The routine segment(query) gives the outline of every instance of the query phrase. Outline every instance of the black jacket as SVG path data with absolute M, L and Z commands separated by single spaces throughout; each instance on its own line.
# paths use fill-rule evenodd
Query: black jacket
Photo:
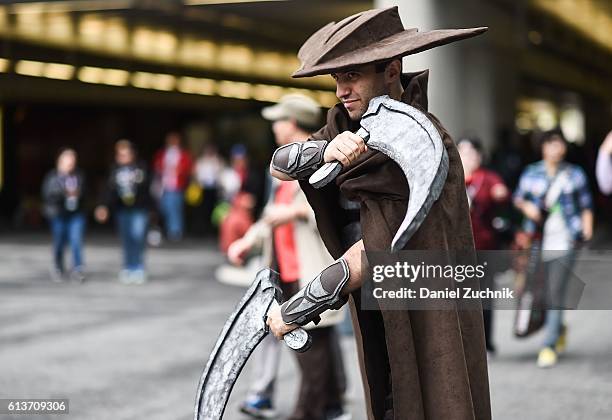
M 115 165 L 111 168 L 103 201 L 107 207 L 115 209 L 129 208 L 148 209 L 151 204 L 150 193 L 149 189 L 150 185 L 150 178 L 149 173 L 145 165 L 141 162 L 137 162 L 127 165 Z
M 83 201 L 85 186 L 85 179 L 83 173 L 78 169 L 67 175 L 59 174 L 57 170 L 53 168 L 45 177 L 42 185 L 41 192 L 43 204 L 43 213 L 48 218 L 77 213 L 83 210 Z

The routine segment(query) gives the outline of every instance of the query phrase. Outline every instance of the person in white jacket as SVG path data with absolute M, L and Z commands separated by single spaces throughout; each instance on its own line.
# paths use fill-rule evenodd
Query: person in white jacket
M 269 200 L 262 214 L 262 218 L 251 227 L 244 237 L 231 244 L 228 250 L 228 259 L 234 264 L 243 264 L 246 253 L 259 246 L 263 254 L 262 263 L 279 272 L 284 299 L 288 299 L 304 285 L 299 282 L 312 278 L 333 261 L 322 242 L 317 229 L 314 214 L 299 186 L 297 181 L 276 181 Z M 317 326 L 309 325 L 313 343 L 310 350 L 297 356 L 301 374 L 299 397 L 290 420 L 308 420 L 349 419 L 350 415 L 344 412 L 341 398 L 345 387 L 344 374 L 337 336 L 333 326 L 344 318 L 342 311 L 334 311 L 325 316 Z M 313 127 L 319 123 L 320 107 L 316 102 L 304 96 L 295 94 L 283 97 L 279 104 L 262 109 L 263 118 L 271 121 L 276 141 L 279 146 L 297 141 L 307 141 Z M 272 402 L 280 352 L 279 342 L 271 334 L 261 344 L 254 355 L 254 380 L 247 398 L 240 408 L 242 412 L 257 418 L 270 418 L 276 415 Z
M 598 185 L 601 192 L 606 195 L 612 194 L 612 131 L 609 132 L 599 149 L 596 166 L 596 176 Z

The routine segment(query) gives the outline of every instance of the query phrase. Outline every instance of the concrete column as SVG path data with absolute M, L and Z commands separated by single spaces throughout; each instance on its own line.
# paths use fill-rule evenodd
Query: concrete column
M 491 151 L 496 142 L 499 130 L 513 125 L 517 83 L 516 45 L 518 38 L 514 36 L 516 23 L 512 9 L 503 9 L 484 0 L 464 0 L 460 2 L 447 0 L 375 0 L 375 7 L 398 6 L 403 23 L 406 28 L 416 27 L 421 31 L 436 29 L 489 26 L 489 31 L 481 36 L 458 42 L 406 57 L 403 62 L 405 71 L 430 70 L 428 94 L 429 100 L 429 111 L 438 117 L 455 140 L 464 135 L 475 135 L 481 138 L 486 149 Z

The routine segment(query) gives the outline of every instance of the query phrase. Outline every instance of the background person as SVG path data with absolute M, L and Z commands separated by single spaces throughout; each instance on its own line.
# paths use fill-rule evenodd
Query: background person
M 586 175 L 580 167 L 564 161 L 567 150 L 567 143 L 560 129 L 543 133 L 541 140 L 542 160 L 528 166 L 521 175 L 518 187 L 514 194 L 514 205 L 524 214 L 524 230 L 531 235 L 541 234 L 544 268 L 546 274 L 548 291 L 554 300 L 553 306 L 559 306 L 563 302 L 567 285 L 575 259 L 575 250 L 580 242 L 590 240 L 593 233 L 593 202 Z M 543 346 L 538 355 L 537 365 L 542 368 L 554 366 L 558 360 L 558 355 L 564 350 L 567 330 L 563 323 L 563 310 L 558 308 L 546 310 L 545 335 Z M 545 251 L 567 251 L 550 253 Z
M 212 213 L 218 201 L 219 183 L 219 179 L 225 167 L 224 163 L 215 146 L 210 144 L 207 144 L 195 164 L 193 170 L 193 176 L 200 187 L 202 192 L 201 202 L 197 210 L 197 221 L 196 225 L 201 232 L 206 235 L 213 234 Z
M 263 247 L 263 263 L 279 272 L 284 299 L 291 297 L 300 287 L 300 280 L 310 278 L 333 261 L 325 249 L 317 230 L 313 212 L 299 186 L 297 181 L 275 181 L 270 199 L 264 209 L 262 218 L 241 238 L 233 242 L 228 249 L 228 259 L 235 264 L 243 264 L 245 254 L 257 247 Z M 304 353 L 296 354 L 301 374 L 299 396 L 290 420 L 349 420 L 351 415 L 345 413 L 341 399 L 346 384 L 343 364 L 339 350 L 338 337 L 333 326 L 344 318 L 342 312 L 336 312 L 323 319 L 316 328 L 310 330 L 313 341 L 311 349 Z M 296 141 L 305 142 L 320 118 L 320 106 L 310 98 L 300 95 L 287 95 L 276 105 L 264 108 L 262 112 L 263 117 L 271 121 L 276 143 L 280 146 Z M 276 414 L 273 405 L 273 396 L 280 353 L 280 345 L 272 335 L 268 335 L 260 345 L 255 356 L 254 380 L 246 400 L 240 410 L 256 418 L 269 418 Z
M 127 140 L 119 140 L 115 146 L 115 163 L 111 169 L 105 194 L 104 203 L 95 209 L 95 218 L 102 223 L 106 222 L 109 217 L 109 208 L 114 211 L 118 229 L 121 238 L 123 254 L 123 268 L 119 274 L 119 281 L 125 284 L 143 284 L 147 279 L 144 261 L 144 255 L 150 203 L 148 171 L 143 163 L 136 160 L 136 152 L 132 143 Z
M 596 176 L 599 188 L 603 194 L 608 195 L 612 194 L 612 130 L 606 137 L 599 149 L 596 165 Z
M 77 154 L 74 149 L 66 148 L 59 152 L 56 162 L 56 168 L 52 170 L 45 176 L 42 187 L 43 212 L 49 221 L 53 239 L 53 251 L 54 265 L 51 271 L 51 277 L 53 281 L 62 281 L 66 273 L 64 263 L 64 248 L 68 243 L 72 252 L 73 266 L 69 276 L 74 280 L 82 283 L 85 279 L 83 257 L 82 253 L 83 243 L 83 236 L 85 225 L 85 217 L 83 213 L 83 198 L 85 182 L 84 175 L 77 167 Z
M 171 132 L 167 134 L 165 141 L 165 148 L 157 152 L 154 158 L 153 165 L 156 176 L 156 181 L 159 185 L 159 205 L 165 224 L 168 239 L 172 241 L 177 241 L 182 238 L 184 231 L 184 192 L 189 182 L 192 169 L 192 160 L 190 155 L 181 145 L 181 135 L 177 132 Z
M 457 147 L 463 166 L 471 220 L 475 246 L 476 250 L 498 250 L 501 245 L 497 239 L 498 234 L 493 224 L 500 205 L 508 201 L 509 197 L 509 192 L 502 179 L 497 173 L 482 166 L 482 144 L 478 139 L 470 138 L 465 138 L 458 141 Z M 493 354 L 495 350 L 492 328 L 493 320 L 493 313 L 491 309 L 483 309 L 486 347 L 489 354 Z M 483 284 L 483 287 L 493 287 L 493 277 Z M 483 302 L 483 305 L 487 306 L 491 302 Z

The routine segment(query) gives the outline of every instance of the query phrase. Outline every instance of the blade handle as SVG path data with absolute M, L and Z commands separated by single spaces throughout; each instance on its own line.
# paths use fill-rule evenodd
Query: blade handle
M 310 349 L 312 342 L 312 338 L 310 334 L 305 330 L 299 327 L 282 336 L 283 340 L 288 347 L 293 350 L 299 353 L 302 353 Z M 270 309 L 277 307 L 279 304 L 275 299 L 272 303 Z M 266 324 L 267 318 L 267 314 L 263 320 L 266 331 L 269 331 L 269 328 Z
M 293 350 L 299 353 L 302 353 L 310 349 L 312 342 L 312 338 L 310 334 L 305 330 L 301 328 L 298 328 L 284 335 L 283 339 L 286 345 Z
M 337 175 L 341 172 L 343 168 L 342 164 L 338 161 L 333 161 L 325 164 L 309 177 L 309 183 L 315 188 L 319 188 L 323 187 L 328 184 L 335 179 Z M 369 139 L 369 132 L 364 128 L 362 127 L 355 133 L 359 136 L 365 140 L 366 144 Z
M 319 188 L 323 187 L 336 178 L 343 168 L 342 164 L 338 161 L 333 161 L 325 164 L 309 177 L 309 183 L 315 188 Z

